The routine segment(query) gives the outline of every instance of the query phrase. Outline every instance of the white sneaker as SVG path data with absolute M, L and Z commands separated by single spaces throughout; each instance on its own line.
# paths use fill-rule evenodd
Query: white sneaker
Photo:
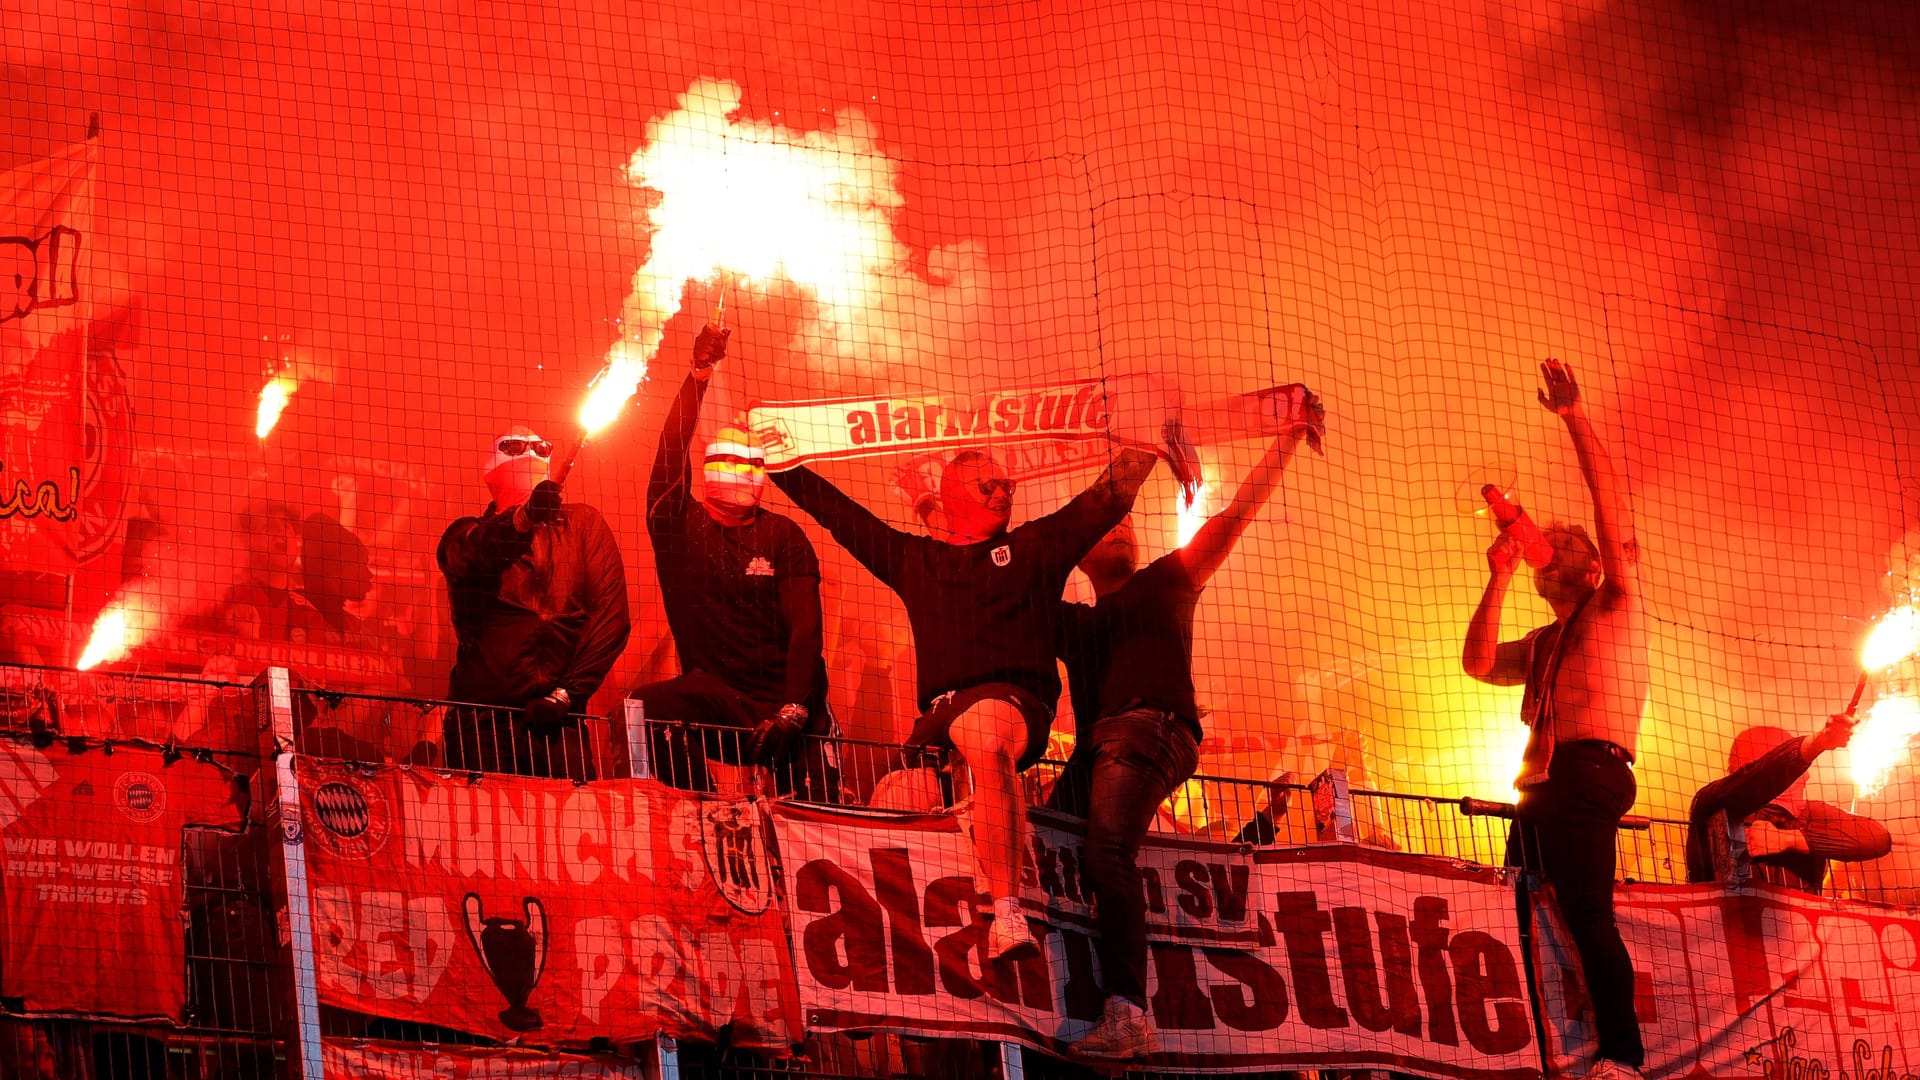
M 1004 958 L 1023 959 L 1039 950 L 1017 897 L 1004 897 L 995 900 L 993 907 L 994 916 L 989 930 L 988 947 L 988 960 L 992 961 Z
M 1157 1039 L 1142 1010 L 1136 1005 L 1122 997 L 1110 997 L 1106 1002 L 1102 1018 L 1084 1037 L 1072 1044 L 1071 1049 L 1077 1056 L 1106 1060 L 1129 1060 L 1158 1053 L 1160 1049 Z
M 1641 1070 L 1631 1065 L 1610 1059 L 1598 1059 L 1586 1074 L 1586 1080 L 1645 1080 Z

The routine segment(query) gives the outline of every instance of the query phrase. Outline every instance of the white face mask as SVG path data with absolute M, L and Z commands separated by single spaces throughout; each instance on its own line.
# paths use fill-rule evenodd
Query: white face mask
M 725 428 L 706 446 L 701 472 L 703 501 L 709 505 L 736 510 L 749 510 L 759 505 L 766 480 L 763 449 L 737 428 Z
M 518 427 L 496 439 L 486 465 L 485 480 L 496 507 L 505 510 L 525 503 L 534 487 L 549 476 L 549 458 L 553 448 L 529 429 Z

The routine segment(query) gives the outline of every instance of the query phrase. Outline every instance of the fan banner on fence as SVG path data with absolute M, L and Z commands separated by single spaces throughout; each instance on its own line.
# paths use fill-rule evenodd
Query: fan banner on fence
M 1268 850 L 1155 836 L 1141 850 L 1150 939 L 1149 1008 L 1164 1053 L 1152 1063 L 1167 1068 L 1387 1069 L 1444 1078 L 1531 1079 L 1540 1073 L 1510 888 L 1499 871 L 1348 846 Z M 1010 1039 L 1055 1053 L 1088 1031 L 1099 1014 L 1093 927 L 1076 821 L 1040 811 L 1024 873 L 1027 906 L 1044 945 L 1039 958 L 983 964 L 990 900 L 976 891 L 964 838 L 952 816 L 880 817 L 780 806 L 775 811 L 787 884 L 801 1002 L 813 1029 L 887 1029 L 931 1037 L 956 1035 Z
M 799 1037 L 799 1017 L 767 813 L 761 801 L 702 798 L 646 781 L 622 780 L 586 784 L 494 775 L 480 779 L 401 767 L 363 768 L 300 757 L 301 813 L 282 828 L 304 846 L 312 890 L 319 987 L 323 1003 L 399 1019 L 438 1024 L 500 1039 L 572 1045 L 602 1036 L 620 1043 L 656 1035 L 711 1039 L 727 1025 L 737 1045 L 784 1050 Z
M 322 1045 L 324 1075 L 333 1080 L 644 1080 L 644 1073 L 637 1064 L 608 1056 L 560 1053 L 550 1051 L 512 1048 L 504 1049 L 440 1045 L 427 1048 L 411 1045 L 329 1038 Z
M 1177 420 L 1187 439 L 1196 445 L 1274 436 L 1304 416 L 1305 388 L 1293 383 L 1195 405 L 1183 405 L 1179 388 L 1160 376 L 1130 375 L 1036 387 L 994 389 L 963 393 L 910 394 L 888 398 L 856 398 L 794 403 L 759 403 L 749 410 L 749 425 L 765 447 L 767 467 L 775 470 L 821 461 L 886 453 L 921 453 L 941 448 L 1015 445 L 1045 440 L 1117 439 L 1156 447 L 1168 439 L 1168 422 Z M 1043 462 L 1028 468 L 1029 473 L 1044 474 Z
M 185 990 L 185 936 L 183 929 L 182 829 L 189 823 L 239 828 L 240 812 L 229 775 L 186 756 L 167 762 L 160 751 L 122 745 L 110 753 L 96 746 L 75 755 L 63 740 L 42 749 L 11 739 L 0 741 L 0 831 L 6 849 L 4 963 L 0 968 L 0 994 L 21 999 L 25 1011 L 182 1020 Z
M 1842 1076 L 1859 1080 L 1900 1080 L 1920 1074 L 1920 919 L 1912 910 L 1819 898 L 1776 886 L 1753 885 L 1734 892 L 1715 886 L 1634 886 L 1615 889 L 1615 916 L 1634 962 L 1637 1008 L 1647 1052 L 1647 1077 L 1732 1077 L 1777 1080 Z M 1549 976 L 1541 987 L 1551 1066 L 1561 1075 L 1579 1071 L 1595 1052 L 1590 1010 L 1565 928 L 1548 897 L 1535 897 L 1536 947 Z
M 0 175 L 0 571 L 66 573 L 95 558 L 118 539 L 125 518 L 131 418 L 117 350 L 138 337 L 139 316 L 132 309 L 109 313 L 100 296 L 94 197 L 97 149 L 91 140 Z

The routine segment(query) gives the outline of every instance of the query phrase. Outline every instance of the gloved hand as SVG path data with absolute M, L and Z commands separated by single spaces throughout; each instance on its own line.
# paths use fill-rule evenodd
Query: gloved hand
M 563 688 L 556 688 L 546 696 L 529 700 L 525 707 L 525 720 L 530 731 L 538 735 L 549 735 L 557 732 L 566 720 L 571 709 L 570 694 Z
M 750 735 L 747 750 L 747 760 L 753 764 L 773 765 L 785 759 L 792 741 L 803 731 L 808 711 L 800 705 L 786 705 L 776 715 L 762 721 Z
M 562 490 L 559 484 L 551 480 L 544 480 L 534 487 L 525 505 L 526 521 L 535 526 L 550 524 L 558 518 L 562 505 Z
M 716 329 L 711 326 L 703 326 L 697 336 L 693 346 L 692 367 L 697 378 L 709 377 L 712 367 L 724 358 L 732 328 Z

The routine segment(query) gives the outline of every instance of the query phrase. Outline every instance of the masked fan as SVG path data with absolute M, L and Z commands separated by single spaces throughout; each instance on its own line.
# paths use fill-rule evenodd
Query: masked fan
M 624 648 L 631 627 L 621 555 L 611 530 L 593 506 L 563 502 L 561 488 L 547 477 L 552 446 L 529 429 L 517 427 L 494 441 L 484 477 L 493 500 L 482 515 L 454 521 L 439 543 L 438 562 L 447 580 L 458 649 L 447 696 L 472 706 L 450 708 L 445 721 L 446 755 L 449 767 L 579 779 L 596 779 L 598 748 L 584 743 L 578 717 Z

